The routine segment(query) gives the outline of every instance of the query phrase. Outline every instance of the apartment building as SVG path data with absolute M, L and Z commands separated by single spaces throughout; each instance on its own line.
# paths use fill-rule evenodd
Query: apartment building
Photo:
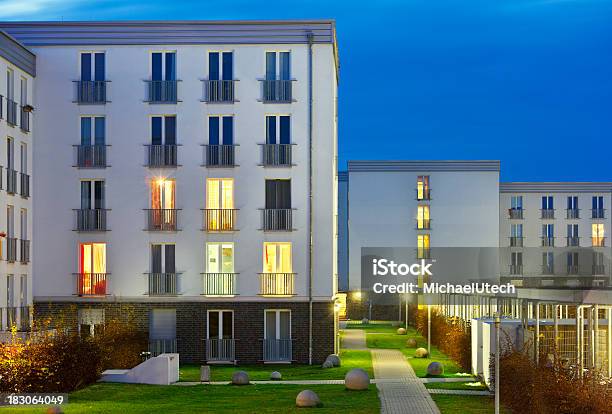
M 559 182 L 553 183 L 515 182 L 500 184 L 500 245 L 503 249 L 501 269 L 502 278 L 522 287 L 576 288 L 612 287 L 610 264 L 612 250 L 608 236 L 612 223 L 609 212 L 612 201 L 612 182 L 595 183 Z
M 338 60 L 334 21 L 144 22 L 2 22 L 1 27 L 37 54 L 36 126 L 46 134 L 34 150 L 35 180 L 34 243 L 40 247 L 33 258 L 35 314 L 40 317 L 61 314 L 83 333 L 94 334 L 105 322 L 128 313 L 134 315 L 138 328 L 148 333 L 151 353 L 179 352 L 183 361 L 228 362 L 320 362 L 335 349 L 336 238 L 337 178 L 337 108 Z
M 7 331 L 15 325 L 19 331 L 28 331 L 31 322 L 32 286 L 31 246 L 32 234 L 32 198 L 30 187 L 32 164 L 33 131 L 32 114 L 32 95 L 36 70 L 34 55 L 6 33 L 0 32 L 0 111 L 0 206 L 0 331 Z

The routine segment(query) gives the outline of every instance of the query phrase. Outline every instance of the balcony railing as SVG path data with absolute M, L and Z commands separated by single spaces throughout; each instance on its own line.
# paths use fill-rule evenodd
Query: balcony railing
M 206 360 L 209 362 L 235 362 L 235 339 L 206 339 Z
M 21 106 L 20 117 L 20 127 L 23 132 L 30 132 L 30 111 L 26 109 L 27 107 L 32 108 L 28 106 Z
M 9 99 L 7 99 L 7 123 L 12 126 L 16 126 L 17 124 L 17 111 L 18 107 L 17 103 L 13 100 Z
M 294 283 L 295 273 L 260 273 L 260 295 L 265 296 L 288 296 L 295 295 L 295 290 Z
M 18 321 L 17 322 L 18 307 L 10 306 L 12 307 L 8 307 L 4 308 L 6 312 L 6 325 L 8 329 L 10 329 L 14 326 L 16 326 Z
M 513 275 L 522 275 L 523 273 L 523 265 L 510 265 L 510 274 Z
M 75 145 L 77 162 L 76 166 L 79 168 L 103 168 L 107 167 L 106 160 L 106 149 L 107 145 Z
M 525 211 L 521 208 L 512 208 L 508 210 L 510 219 L 523 219 L 523 211 Z
M 17 192 L 17 171 L 13 169 L 8 168 L 6 169 L 7 175 L 7 193 L 12 194 L 18 193 Z
M 77 295 L 82 296 L 97 296 L 106 295 L 107 291 L 107 281 L 108 273 L 77 273 Z
M 146 209 L 146 230 L 151 231 L 177 231 L 177 218 L 179 209 Z
M 605 275 L 605 265 L 603 264 L 593 264 L 592 267 L 592 275 Z
M 108 81 L 75 81 L 76 87 L 77 88 L 76 95 L 76 102 L 80 104 L 105 104 L 107 101 L 107 95 L 106 90 Z
M 169 145 L 165 144 L 163 145 L 146 145 L 147 149 L 147 166 L 150 167 L 156 168 L 177 167 L 177 145 Z
M 203 294 L 207 296 L 232 296 L 236 294 L 236 277 L 237 273 L 203 273 Z
M 263 215 L 263 231 L 293 231 L 292 218 L 293 209 L 265 209 L 262 211 Z
M 205 88 L 205 101 L 209 103 L 233 103 L 235 100 L 235 96 L 234 92 L 235 88 L 235 80 L 204 80 Z
M 292 166 L 292 144 L 261 144 L 262 148 L 262 162 L 263 166 Z
M 418 219 L 417 217 L 417 230 L 430 230 L 431 228 L 431 219 Z
M 177 295 L 177 285 L 178 273 L 169 273 L 166 272 L 162 273 L 148 273 L 148 296 L 172 296 Z
M 554 209 L 541 209 L 541 219 L 554 219 Z
M 24 173 L 20 173 L 20 195 L 25 198 L 28 198 L 30 195 L 30 177 L 29 175 Z
M 431 249 L 429 248 L 417 248 L 416 251 L 417 259 L 430 259 L 431 257 Z
M 235 167 L 235 149 L 236 145 L 205 145 L 205 165 L 208 167 Z
M 579 209 L 566 209 L 566 218 L 569 219 L 578 219 L 580 218 Z
M 546 265 L 542 265 L 542 274 L 547 275 L 554 275 L 554 267 L 552 264 L 548 265 L 544 264 Z
M 581 239 L 578 237 L 568 237 L 566 238 L 567 246 L 570 247 L 576 247 L 580 245 L 579 239 Z
M 552 237 L 542 236 L 541 238 L 543 247 L 554 247 L 554 239 L 556 238 Z
M 20 261 L 22 264 L 26 264 L 30 262 L 30 240 L 20 239 Z
M 592 218 L 595 219 L 604 219 L 605 217 L 605 209 L 601 209 L 598 208 L 590 210 L 592 211 Z
M 291 103 L 293 99 L 292 98 L 292 80 L 269 80 L 265 79 L 267 80 L 262 80 L 262 101 L 265 103 Z
M 7 261 L 9 262 L 13 262 L 17 261 L 17 238 L 11 237 L 6 238 L 7 244 Z
M 149 339 L 149 345 L 148 349 L 152 357 L 154 357 L 164 353 L 177 353 L 177 343 L 176 339 Z
M 605 237 L 592 237 L 592 246 L 595 247 L 605 247 Z
M 147 102 L 152 103 L 159 103 L 176 104 L 178 101 L 177 96 L 178 80 L 147 80 Z
M 22 306 L 20 307 L 19 308 L 19 322 L 18 329 L 23 332 L 24 331 L 28 331 L 31 329 L 30 318 L 30 307 L 26 306 Z
M 568 265 L 567 268 L 567 274 L 570 275 L 578 275 L 579 273 L 579 266 L 577 265 Z
M 263 360 L 266 362 L 290 362 L 292 359 L 292 339 L 263 339 Z
M 204 231 L 232 231 L 236 230 L 235 226 L 237 209 L 204 209 Z
M 88 232 L 107 231 L 107 209 L 75 209 L 76 221 L 76 225 L 75 230 L 78 231 Z
M 510 238 L 510 247 L 523 247 L 523 244 L 524 238 L 519 236 L 513 236 L 511 237 Z

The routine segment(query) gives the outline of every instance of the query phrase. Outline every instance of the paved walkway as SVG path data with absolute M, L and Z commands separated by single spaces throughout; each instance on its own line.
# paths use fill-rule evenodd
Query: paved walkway
M 343 349 L 362 350 L 368 350 L 366 343 L 366 336 L 364 330 L 358 329 L 347 329 L 343 331 L 342 347 Z

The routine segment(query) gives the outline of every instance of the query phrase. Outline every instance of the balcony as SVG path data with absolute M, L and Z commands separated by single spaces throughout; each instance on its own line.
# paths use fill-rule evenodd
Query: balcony
M 148 273 L 148 296 L 177 296 L 177 280 L 179 273 L 170 273 L 165 272 L 161 273 Z
M 30 177 L 29 175 L 24 173 L 20 173 L 20 195 L 25 198 L 28 198 L 30 195 Z
M 508 210 L 510 220 L 511 219 L 523 219 L 523 211 L 525 211 L 521 208 L 512 208 Z
M 579 266 L 577 265 L 568 265 L 567 268 L 567 275 L 578 275 L 579 273 Z
M 292 80 L 261 80 L 262 84 L 262 101 L 265 103 L 290 103 L 293 101 L 292 94 Z
M 18 193 L 17 192 L 17 171 L 13 169 L 9 168 L 6 169 L 7 175 L 7 193 L 12 194 Z
M 107 81 L 75 81 L 76 87 L 76 102 L 79 104 L 103 104 L 107 103 Z
M 567 246 L 570 247 L 577 247 L 580 245 L 579 241 L 579 237 L 567 237 L 566 240 Z
M 75 231 L 84 232 L 92 232 L 107 231 L 107 209 L 75 209 L 76 222 Z
M 545 220 L 554 219 L 554 209 L 541 209 L 541 219 L 547 219 Z
M 213 232 L 235 231 L 236 230 L 235 226 L 237 209 L 204 209 L 204 231 Z
M 265 209 L 262 211 L 263 215 L 263 231 L 293 231 L 292 218 L 293 209 Z
M 16 262 L 17 260 L 17 238 L 11 237 L 7 237 L 6 242 L 7 240 L 7 256 L 6 260 L 9 262 Z
M 235 103 L 235 84 L 236 80 L 204 80 L 205 90 L 205 101 L 208 103 Z
M 550 264 L 545 264 L 543 265 L 541 270 L 543 275 L 554 275 L 554 265 Z
M 20 239 L 19 243 L 20 245 L 20 261 L 22 264 L 26 264 L 30 262 L 30 240 Z
M 208 167 L 235 167 L 235 149 L 236 145 L 205 145 L 205 165 Z
M 26 133 L 30 132 L 30 112 L 31 112 L 30 108 L 32 108 L 32 107 L 28 105 L 23 105 L 25 106 L 21 106 L 20 117 L 20 127 L 22 131 Z
M 7 124 L 11 125 L 12 126 L 16 126 L 17 124 L 17 112 L 18 106 L 16 102 L 11 99 L 7 99 Z
M 592 246 L 595 247 L 605 247 L 605 237 L 592 237 Z
M 603 264 L 593 264 L 592 267 L 592 275 L 605 275 L 606 271 L 605 270 L 605 265 Z
M 554 237 L 542 236 L 541 239 L 541 243 L 542 247 L 554 247 Z
M 417 218 L 417 230 L 430 230 L 431 228 L 431 219 L 421 219 Z
M 164 353 L 177 353 L 177 343 L 176 339 L 150 339 L 148 348 L 151 355 L 153 357 L 157 356 Z
M 152 104 L 176 104 L 178 101 L 177 97 L 178 81 L 176 80 L 147 80 L 147 97 L 146 101 Z
M 569 220 L 578 219 L 580 218 L 579 209 L 566 209 L 566 218 Z
M 262 165 L 265 167 L 288 167 L 292 166 L 292 144 L 261 144 L 262 148 Z
M 107 281 L 108 273 L 77 273 L 77 296 L 101 296 L 106 295 L 107 291 Z
M 510 238 L 510 247 L 523 247 L 523 244 L 524 238 L 520 236 L 513 236 L 511 237 Z
M 292 296 L 296 294 L 295 292 L 294 283 L 295 273 L 260 273 L 260 295 L 265 296 Z
M 521 264 L 519 265 L 510 265 L 510 274 L 513 275 L 522 275 L 523 273 L 523 265 Z
M 598 209 L 593 209 L 591 210 L 593 219 L 604 219 L 605 217 L 605 209 L 601 209 L 597 208 Z
M 147 166 L 153 168 L 174 168 L 178 166 L 177 161 L 177 145 L 167 145 L 146 145 L 147 149 Z
M 264 362 L 292 362 L 292 339 L 263 339 L 263 358 Z
M 417 259 L 431 259 L 431 249 L 429 248 L 418 248 L 417 247 L 416 252 Z
M 237 273 L 203 273 L 203 295 L 208 296 L 232 296 L 236 295 L 236 279 Z
M 224 362 L 229 363 L 233 363 L 235 360 L 235 339 L 206 339 L 206 358 L 207 362 L 219 363 Z
M 179 209 L 145 209 L 146 215 L 146 231 L 177 231 L 177 217 Z
M 76 153 L 76 167 L 81 168 L 107 168 L 106 157 L 106 149 L 107 145 L 75 145 Z

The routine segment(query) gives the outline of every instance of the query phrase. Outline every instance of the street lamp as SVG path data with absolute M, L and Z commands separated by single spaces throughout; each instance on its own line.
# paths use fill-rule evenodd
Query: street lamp
M 495 414 L 500 414 L 500 329 L 501 319 L 499 311 L 494 314 L 495 336 L 496 337 L 495 344 Z

